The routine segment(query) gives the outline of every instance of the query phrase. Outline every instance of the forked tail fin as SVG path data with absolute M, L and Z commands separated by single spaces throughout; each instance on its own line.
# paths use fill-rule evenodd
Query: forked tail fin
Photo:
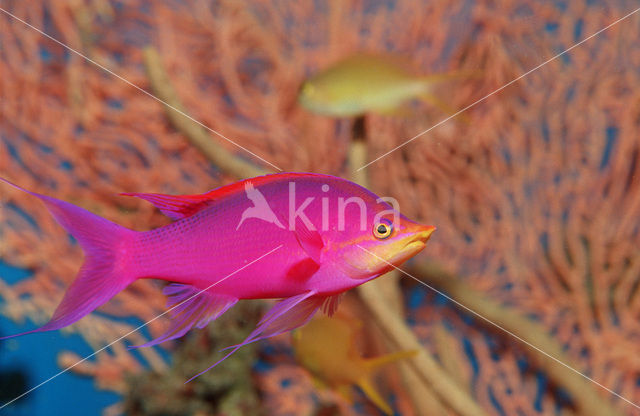
M 380 394 L 375 388 L 369 378 L 366 377 L 361 379 L 356 383 L 369 399 L 381 410 L 388 416 L 393 416 L 393 410 L 387 403 Z
M 128 260 L 125 249 L 135 235 L 135 231 L 127 229 L 72 204 L 47 196 L 28 191 L 0 177 L 1 181 L 39 198 L 43 202 L 59 224 L 77 239 L 85 254 L 85 260 L 75 280 L 68 289 L 50 321 L 38 329 L 0 338 L 9 338 L 30 333 L 60 329 L 75 322 L 105 303 L 132 282 L 136 278 L 127 267 Z
M 377 391 L 374 387 L 370 377 L 372 372 L 385 365 L 404 359 L 414 357 L 419 352 L 416 350 L 408 350 L 388 354 L 374 358 L 365 360 L 365 365 L 369 373 L 359 380 L 358 380 L 357 384 L 363 391 L 368 398 L 380 409 L 387 415 L 392 415 L 394 414 L 391 408 Z

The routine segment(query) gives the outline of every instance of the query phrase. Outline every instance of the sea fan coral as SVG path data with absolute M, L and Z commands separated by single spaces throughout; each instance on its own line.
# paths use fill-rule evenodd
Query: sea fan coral
M 428 253 L 477 290 L 539 321 L 566 349 L 581 371 L 633 402 L 640 402 L 640 364 L 634 354 L 638 342 L 640 309 L 638 243 L 640 92 L 639 17 L 636 13 L 468 110 L 470 123 L 449 121 L 366 168 L 373 190 L 396 197 L 406 214 L 439 226 Z M 490 0 L 421 3 L 405 1 L 299 2 L 129 2 L 76 0 L 72 2 L 8 1 L 2 7 L 139 87 L 149 89 L 141 48 L 154 45 L 185 110 L 195 119 L 283 170 L 347 174 L 345 162 L 350 135 L 349 123 L 308 114 L 294 104 L 298 86 L 306 76 L 355 51 L 387 51 L 409 56 L 426 73 L 465 69 L 483 74 L 454 88 L 445 98 L 452 107 L 463 108 L 631 12 L 638 5 L 629 1 L 576 1 Z M 0 149 L 0 174 L 38 192 L 54 194 L 134 229 L 148 229 L 168 221 L 150 206 L 116 196 L 118 192 L 198 193 L 229 181 L 229 173 L 218 170 L 169 123 L 162 104 L 6 14 L 0 12 Z M 463 375 L 456 375 L 483 407 L 494 414 L 555 414 L 573 404 L 540 373 L 509 335 L 485 327 L 438 296 L 421 297 L 422 289 L 408 288 L 410 319 L 426 348 L 438 354 L 437 333 L 445 330 Z M 80 263 L 81 252 L 32 197 L 1 188 L 0 232 L 2 261 L 32 271 L 32 276 L 12 284 L 0 281 L 3 313 L 15 320 L 28 317 L 40 322 L 50 315 Z M 369 116 L 366 120 L 370 160 L 376 158 L 437 123 L 442 115 L 418 104 L 416 113 L 406 117 Z M 136 284 L 101 309 L 112 317 L 134 316 L 146 322 L 163 311 L 164 301 L 157 287 L 147 282 Z M 134 325 L 93 313 L 74 326 L 96 350 L 134 329 Z M 98 354 L 96 365 L 140 371 L 124 347 Z M 242 159 L 271 168 L 213 132 L 210 139 Z M 154 349 L 142 349 L 145 359 L 157 370 L 166 366 Z M 623 413 L 632 414 L 633 406 L 619 400 L 614 405 Z M 150 324 L 151 334 L 158 335 L 164 322 L 160 319 Z M 120 379 L 100 386 L 123 390 Z M 141 343 L 141 334 L 127 336 L 132 343 Z M 268 394 L 278 394 L 278 383 L 271 383 Z M 92 371 L 97 377 L 114 371 Z

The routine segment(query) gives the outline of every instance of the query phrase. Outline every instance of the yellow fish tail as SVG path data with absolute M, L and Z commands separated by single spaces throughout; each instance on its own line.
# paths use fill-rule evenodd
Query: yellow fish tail
M 365 360 L 364 364 L 369 374 L 378 368 L 397 361 L 413 357 L 418 353 L 418 350 L 409 350 L 405 351 L 400 351 Z M 363 377 L 356 383 L 368 398 L 381 410 L 386 414 L 391 416 L 394 414 L 392 409 L 385 401 L 380 394 L 376 391 L 367 375 Z
M 379 409 L 383 411 L 386 415 L 393 416 L 393 411 L 391 408 L 373 386 L 371 382 L 368 378 L 364 377 L 357 382 L 357 384 L 364 393 Z
M 365 364 L 368 370 L 372 371 L 380 367 L 394 362 L 403 359 L 414 357 L 418 352 L 418 350 L 409 350 L 405 351 L 401 351 L 384 355 L 374 358 L 365 360 Z
M 437 83 L 449 81 L 454 80 L 473 79 L 477 79 L 482 77 L 483 73 L 481 70 L 462 70 L 458 71 L 454 71 L 446 73 L 440 73 L 420 76 L 419 79 L 423 84 L 431 85 Z
M 455 109 L 441 100 L 432 93 L 433 85 L 439 83 L 459 79 L 470 79 L 482 77 L 482 72 L 478 70 L 476 71 L 460 71 L 449 73 L 433 74 L 420 77 L 419 81 L 421 85 L 421 92 L 418 96 L 421 100 L 437 108 L 446 114 L 451 116 L 459 112 Z M 466 113 L 456 115 L 458 119 L 467 124 L 471 121 Z

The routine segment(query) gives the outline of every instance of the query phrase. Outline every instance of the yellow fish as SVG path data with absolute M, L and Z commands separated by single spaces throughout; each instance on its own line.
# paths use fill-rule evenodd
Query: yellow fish
M 356 327 L 360 322 L 355 323 L 340 317 L 329 318 L 323 315 L 312 320 L 305 326 L 295 332 L 293 336 L 293 343 L 296 359 L 315 376 L 316 380 L 337 390 L 349 400 L 349 386 L 356 384 L 373 403 L 387 415 L 394 415 L 391 408 L 373 386 L 372 377 L 374 372 L 380 367 L 398 360 L 414 356 L 418 352 L 414 350 L 397 352 L 369 359 L 362 357 L 355 345 Z
M 305 108 L 315 113 L 337 117 L 355 117 L 370 112 L 383 113 L 392 113 L 408 100 L 419 98 L 435 106 L 448 113 L 453 113 L 452 109 L 433 95 L 433 85 L 440 81 L 460 77 L 462 74 L 438 74 L 427 76 L 415 76 L 406 65 L 401 65 L 399 57 L 369 54 L 357 54 L 340 61 L 304 82 L 299 92 L 298 101 Z

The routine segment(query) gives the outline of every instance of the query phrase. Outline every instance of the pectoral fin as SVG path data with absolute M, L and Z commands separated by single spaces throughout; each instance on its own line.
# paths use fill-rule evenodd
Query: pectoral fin
M 293 225 L 290 221 L 282 212 L 277 212 L 273 211 L 277 219 L 284 224 L 287 224 L 287 228 L 293 232 L 298 243 L 308 256 L 319 266 L 321 263 L 322 250 L 324 249 L 324 242 L 319 232 L 315 229 L 313 230 L 308 227 L 304 220 L 297 217 L 294 219 L 295 223 Z
M 296 221 L 294 233 L 298 242 L 303 249 L 317 264 L 321 264 L 321 259 L 322 251 L 324 247 L 324 243 L 320 234 L 317 230 L 312 230 L 302 221 Z

